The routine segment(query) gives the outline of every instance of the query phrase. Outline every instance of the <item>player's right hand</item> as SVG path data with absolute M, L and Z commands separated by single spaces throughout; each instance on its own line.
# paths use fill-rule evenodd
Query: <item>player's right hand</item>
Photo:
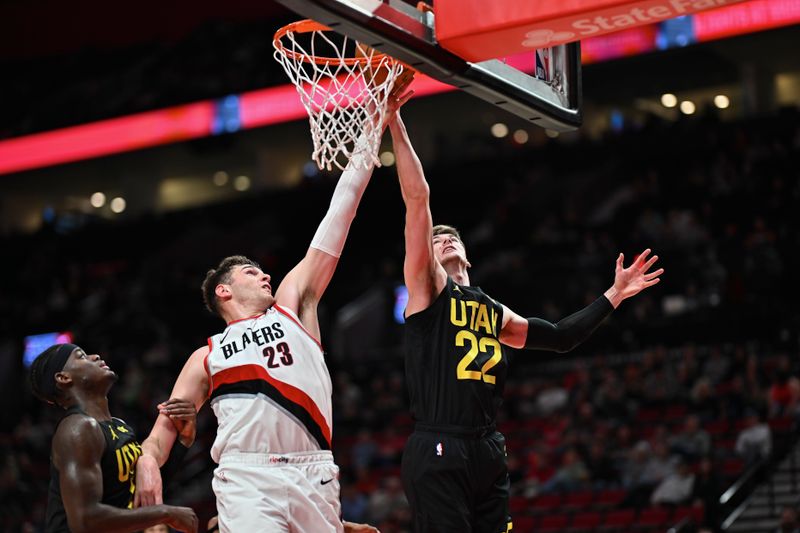
M 170 527 L 179 531 L 191 533 L 197 533 L 199 525 L 198 519 L 193 509 L 187 507 L 167 506 L 168 512 L 168 519 L 165 523 Z
M 136 486 L 134 498 L 134 507 L 143 507 L 161 504 L 163 503 L 162 494 L 162 481 L 158 463 L 154 457 L 146 454 L 139 457 L 136 466 Z

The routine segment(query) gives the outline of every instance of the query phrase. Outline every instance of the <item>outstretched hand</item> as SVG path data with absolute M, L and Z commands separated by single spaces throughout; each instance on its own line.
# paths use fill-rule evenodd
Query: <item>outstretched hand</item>
M 170 398 L 170 399 L 158 405 L 159 413 L 169 417 L 178 432 L 178 437 L 182 445 L 187 448 L 191 447 L 196 437 L 196 418 L 197 412 L 194 403 L 188 400 L 177 398 Z
M 384 121 L 384 125 L 389 125 L 394 121 L 400 108 L 413 96 L 414 92 L 407 90 L 414 78 L 416 72 L 412 69 L 406 68 L 398 77 L 395 81 L 394 85 L 387 98 L 387 109 Z
M 664 272 L 663 267 L 651 272 L 650 270 L 658 259 L 657 254 L 648 259 L 652 249 L 648 248 L 641 253 L 628 268 L 624 268 L 624 254 L 620 253 L 616 262 L 614 286 L 606 292 L 606 296 L 616 308 L 624 300 L 637 294 L 647 288 L 660 282 L 659 276 Z

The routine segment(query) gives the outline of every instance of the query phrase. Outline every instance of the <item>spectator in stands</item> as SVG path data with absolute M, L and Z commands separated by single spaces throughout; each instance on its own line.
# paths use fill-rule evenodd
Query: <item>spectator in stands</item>
M 604 444 L 602 440 L 597 439 L 591 442 L 586 463 L 593 489 L 604 489 L 610 487 L 617 486 L 620 482 L 618 473 L 614 467 L 613 463 L 608 455 Z
M 779 358 L 775 373 L 775 377 L 769 391 L 769 412 L 770 418 L 777 417 L 797 417 L 800 413 L 800 380 L 793 374 L 790 360 L 787 355 L 783 355 Z
M 552 477 L 543 484 L 541 488 L 541 493 L 566 492 L 575 490 L 586 487 L 590 477 L 589 472 L 575 448 L 568 448 L 563 456 L 561 466 Z
M 768 457 L 771 452 L 772 446 L 771 429 L 755 411 L 750 411 L 745 420 L 745 426 L 738 435 L 735 447 L 737 454 L 743 458 L 748 463 L 752 463 L 761 459 Z
M 708 358 L 703 366 L 703 374 L 715 385 L 721 383 L 727 375 L 730 364 L 729 360 L 718 347 L 713 347 Z
M 710 434 L 700 427 L 700 419 L 695 415 L 689 415 L 686 419 L 684 426 L 680 434 L 670 439 L 670 447 L 672 452 L 682 455 L 686 460 L 693 461 L 705 456 L 710 452 L 711 444 Z
M 368 503 L 366 496 L 357 490 L 354 484 L 350 483 L 342 483 L 341 498 L 342 518 L 347 521 L 360 523 L 367 520 L 366 515 Z
M 714 395 L 711 382 L 707 377 L 702 377 L 695 382 L 690 395 L 690 411 L 698 415 L 703 422 L 709 422 L 718 418 L 719 410 L 719 406 L 717 400 Z
M 664 442 L 655 442 L 652 447 L 645 441 L 641 441 L 635 447 L 632 466 L 636 469 L 632 472 L 634 477 L 629 478 L 626 487 L 628 491 L 626 498 L 627 504 L 638 507 L 643 506 L 648 502 L 653 489 L 667 477 L 675 473 L 676 460 L 670 457 L 668 448 Z
M 774 533 L 800 533 L 800 521 L 798 518 L 798 511 L 795 507 L 787 506 L 782 509 L 779 526 Z
M 381 480 L 381 486 L 370 495 L 369 499 L 367 512 L 370 523 L 374 523 L 379 524 L 397 510 L 408 507 L 408 503 L 405 496 L 400 479 L 397 477 L 387 477 Z
M 681 461 L 674 472 L 665 477 L 656 487 L 653 492 L 650 500 L 652 504 L 657 505 L 667 504 L 670 505 L 680 505 L 688 502 L 692 495 L 692 491 L 695 480 L 695 476 L 692 472 L 690 465 L 685 461 Z
M 702 507 L 704 510 L 704 524 L 712 525 L 717 523 L 718 508 L 719 498 L 721 490 L 719 479 L 715 472 L 714 465 L 709 457 L 705 457 L 700 460 L 692 489 L 692 504 L 697 507 Z

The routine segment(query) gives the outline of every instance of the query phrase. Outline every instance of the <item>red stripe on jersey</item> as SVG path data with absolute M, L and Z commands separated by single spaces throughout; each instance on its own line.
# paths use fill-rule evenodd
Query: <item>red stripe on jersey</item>
M 285 310 L 278 305 L 274 303 L 274 308 L 297 325 L 300 329 L 318 345 L 320 349 L 324 351 L 322 347 L 321 342 L 308 331 L 301 323 Z
M 212 376 L 208 360 L 210 355 L 213 350 L 213 345 L 212 338 L 210 337 L 207 339 L 209 351 L 204 358 L 203 364 L 208 377 L 208 392 L 207 399 L 210 398 L 214 388 Z
M 224 385 L 249 380 L 260 379 L 270 384 L 276 389 L 287 399 L 305 410 L 320 427 L 329 446 L 331 446 L 331 430 L 320 410 L 311 398 L 301 389 L 275 379 L 260 365 L 248 364 L 222 370 L 214 375 L 214 388 Z

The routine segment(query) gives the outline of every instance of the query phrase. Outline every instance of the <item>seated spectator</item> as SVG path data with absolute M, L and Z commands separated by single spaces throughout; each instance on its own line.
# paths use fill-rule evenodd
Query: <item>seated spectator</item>
M 642 478 L 645 467 L 650 457 L 651 451 L 650 445 L 645 441 L 641 441 L 628 451 L 627 458 L 622 468 L 622 484 L 626 489 L 631 490 L 642 484 Z
M 692 494 L 693 487 L 695 480 L 695 476 L 692 472 L 690 465 L 686 461 L 681 461 L 678 465 L 676 471 L 666 477 L 657 485 L 652 494 L 650 500 L 653 505 L 680 505 L 688 502 Z
M 779 525 L 775 532 L 776 533 L 800 533 L 800 521 L 798 518 L 798 512 L 796 508 L 787 505 L 782 511 Z
M 717 523 L 717 519 L 719 498 L 721 491 L 719 480 L 715 472 L 713 463 L 710 458 L 706 457 L 700 461 L 692 488 L 692 504 L 696 507 L 702 507 L 704 510 L 704 523 L 709 525 Z
M 693 461 L 706 456 L 710 452 L 711 444 L 711 440 L 710 436 L 705 430 L 700 427 L 700 419 L 695 415 L 691 415 L 686 418 L 684 426 L 680 434 L 670 439 L 670 447 L 672 452 L 682 455 L 685 460 Z
M 589 479 L 589 472 L 577 452 L 574 448 L 570 448 L 564 453 L 561 466 L 552 477 L 543 484 L 541 488 L 542 493 L 573 491 L 585 487 Z
M 620 481 L 619 476 L 610 458 L 602 441 L 596 440 L 591 444 L 586 462 L 593 489 L 602 489 L 618 485 Z
M 626 505 L 641 507 L 646 505 L 654 488 L 669 476 L 675 473 L 675 466 L 676 460 L 670 456 L 667 446 L 661 442 L 656 442 L 652 448 L 645 442 L 640 442 L 636 447 L 636 452 L 634 456 L 639 462 L 635 465 L 638 466 L 635 478 L 629 479 L 627 487 L 630 491 L 626 497 Z M 642 464 L 639 453 L 646 450 L 643 463 Z
M 690 411 L 697 414 L 703 422 L 707 422 L 718 419 L 719 412 L 719 408 L 717 400 L 714 395 L 711 382 L 708 378 L 704 377 L 697 380 L 690 394 Z
M 746 423 L 745 427 L 738 435 L 735 447 L 736 453 L 744 459 L 748 463 L 752 463 L 760 459 L 768 457 L 771 452 L 772 446 L 772 442 L 771 433 L 769 425 L 765 423 L 757 413 L 751 411 L 745 419 Z
M 664 442 L 656 442 L 653 446 L 653 453 L 646 464 L 640 480 L 643 485 L 655 486 L 667 477 L 675 472 L 678 461 L 675 457 L 671 456 L 668 448 Z
M 362 493 L 358 491 L 355 485 L 350 483 L 343 483 L 341 489 L 341 507 L 343 520 L 354 522 L 363 522 L 367 520 L 366 515 L 368 503 L 366 496 Z
M 771 417 L 796 417 L 800 412 L 800 380 L 792 373 L 791 362 L 787 356 L 781 356 L 777 365 L 775 378 L 769 390 L 769 413 Z
M 398 477 L 387 477 L 382 479 L 381 483 L 381 487 L 373 491 L 369 499 L 367 511 L 367 516 L 370 523 L 380 523 L 395 512 L 400 509 L 409 507 L 403 491 L 401 482 Z

